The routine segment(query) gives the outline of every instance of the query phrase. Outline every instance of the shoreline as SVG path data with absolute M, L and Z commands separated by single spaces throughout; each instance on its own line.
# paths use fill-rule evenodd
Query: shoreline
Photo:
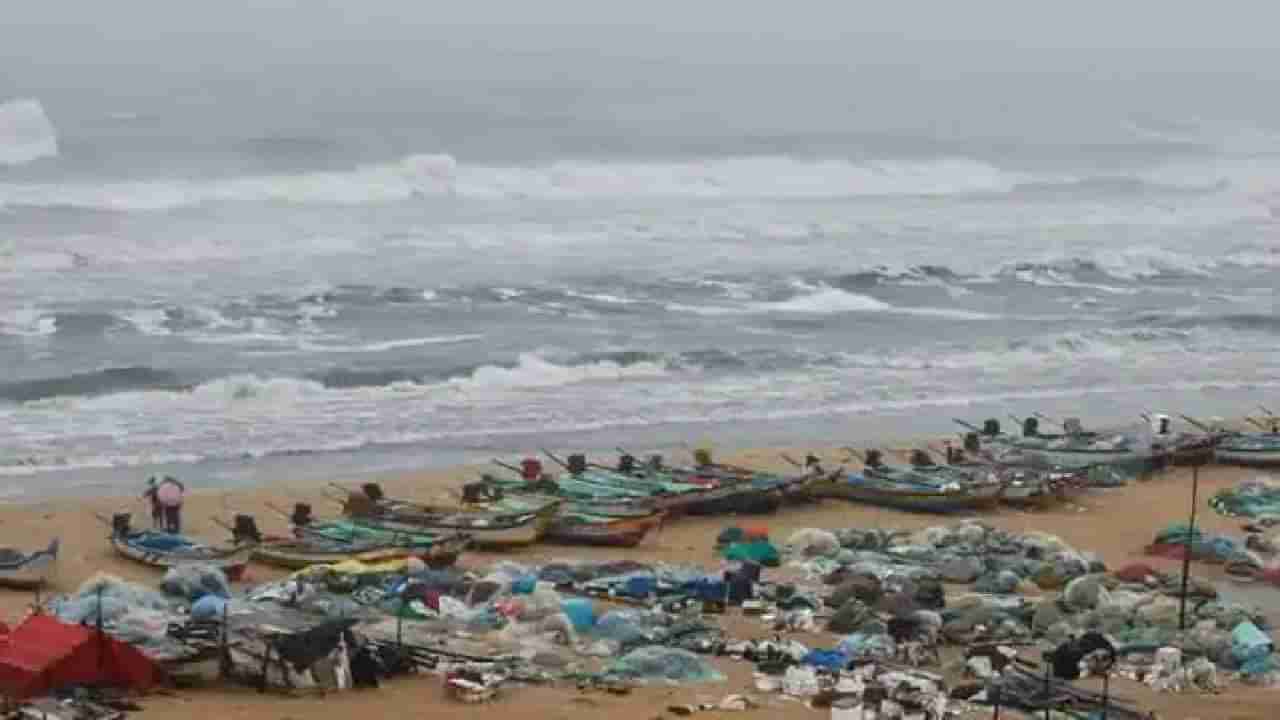
M 0 468 L 0 498 L 16 503 L 127 495 L 153 474 L 171 474 L 193 487 L 232 490 L 278 485 L 322 484 L 338 477 L 378 481 L 425 470 L 444 471 L 454 467 L 486 465 L 490 458 L 530 454 L 540 447 L 613 456 L 618 445 L 642 454 L 656 452 L 672 458 L 687 454 L 684 445 L 711 444 L 722 454 L 769 447 L 800 448 L 812 439 L 812 447 L 851 445 L 899 445 L 908 440 L 956 437 L 953 416 L 976 422 L 991 416 L 1007 424 L 1010 410 L 1037 411 L 1057 418 L 1079 416 L 1092 428 L 1133 428 L 1140 424 L 1139 414 L 1194 407 L 1199 415 L 1233 417 L 1257 403 L 1256 387 L 1157 391 L 1143 390 L 1091 395 L 1092 401 L 1027 391 L 1027 398 L 998 402 L 926 399 L 895 409 L 880 408 L 867 412 L 820 412 L 802 417 L 728 422 L 710 419 L 677 423 L 646 424 L 644 420 L 600 429 L 489 436 L 474 442 L 456 439 L 400 445 L 382 445 L 335 451 L 289 453 L 259 457 L 180 463 L 24 472 L 14 467 Z

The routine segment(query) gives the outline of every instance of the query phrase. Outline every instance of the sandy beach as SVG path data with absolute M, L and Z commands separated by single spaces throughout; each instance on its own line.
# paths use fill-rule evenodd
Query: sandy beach
M 1075 547 L 1096 552 L 1113 568 L 1140 559 L 1157 567 L 1175 569 L 1177 562 L 1142 557 L 1141 551 L 1158 529 L 1187 517 L 1191 471 L 1179 467 L 1122 488 L 1090 491 L 1079 503 L 1033 513 L 1004 508 L 981 517 L 987 523 L 1014 531 L 1040 530 L 1058 535 Z M 422 676 L 396 679 L 379 690 L 343 693 L 321 698 L 288 698 L 240 688 L 219 686 L 144 697 L 142 718 L 187 718 L 203 714 L 257 720 L 307 717 L 316 720 L 348 718 L 360 713 L 395 714 L 461 710 L 444 697 L 438 677 Z M 27 547 L 54 535 L 62 538 L 64 550 L 54 591 L 73 591 L 84 579 L 99 571 L 154 585 L 160 574 L 115 556 L 106 541 L 107 532 L 94 515 L 131 509 L 139 522 L 147 519 L 141 502 L 124 496 L 7 507 L 0 511 L 0 542 Z M 749 715 L 761 718 L 823 714 L 779 697 L 760 697 L 751 686 L 750 664 L 716 661 L 729 680 L 722 685 L 640 689 L 626 697 L 583 693 L 572 687 L 519 688 L 508 691 L 490 707 L 465 707 L 467 713 L 502 713 L 515 718 L 588 718 L 605 710 L 621 720 L 654 718 L 669 704 L 713 701 L 732 693 L 752 693 L 764 703 Z M 731 517 L 682 518 L 632 550 L 537 546 L 506 556 L 525 561 L 565 558 L 628 558 L 637 560 L 696 562 L 712 568 L 720 561 L 713 552 L 715 534 L 734 521 Z M 188 500 L 184 519 L 191 534 L 210 541 L 224 541 L 226 533 L 212 519 L 229 517 L 233 512 L 253 512 L 265 530 L 285 531 L 285 523 L 266 507 L 308 500 L 322 514 L 336 510 L 317 485 L 279 486 L 222 492 L 194 490 Z M 1159 694 L 1125 679 L 1115 682 L 1116 691 L 1165 718 L 1261 719 L 1274 716 L 1275 691 L 1234 685 L 1226 692 L 1215 696 Z M 788 507 L 762 520 L 780 542 L 797 528 L 919 528 L 952 520 L 829 500 L 811 507 Z M 384 478 L 383 485 L 391 496 L 439 501 L 482 468 L 460 467 Z M 1246 469 L 1213 466 L 1201 469 L 1199 525 L 1210 531 L 1239 534 L 1239 521 L 1217 515 L 1204 503 L 1213 493 L 1259 473 Z M 785 470 L 776 447 L 736 452 L 726 459 L 762 469 Z M 4 619 L 16 622 L 28 609 L 33 597 L 13 590 L 0 594 Z M 730 616 L 725 620 L 745 638 L 768 635 L 763 625 Z M 459 561 L 463 566 L 481 565 L 499 556 L 475 551 Z M 253 564 L 249 583 L 276 577 L 279 572 Z M 1196 563 L 1192 572 L 1226 582 L 1220 570 Z M 835 637 L 818 635 L 811 642 L 834 644 Z M 1275 590 L 1276 600 L 1268 610 L 1274 615 L 1280 606 L 1280 590 Z M 842 455 L 834 451 L 826 454 L 830 460 Z

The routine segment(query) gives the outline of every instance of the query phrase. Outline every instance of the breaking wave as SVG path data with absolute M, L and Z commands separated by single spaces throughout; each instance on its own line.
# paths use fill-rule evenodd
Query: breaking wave
M 260 202 L 294 204 L 349 205 L 382 204 L 427 197 L 579 199 L 608 198 L 816 198 L 955 195 L 1011 192 L 1027 178 L 969 158 L 942 158 L 930 161 L 853 162 L 845 159 L 801 159 L 782 156 L 741 157 L 653 163 L 564 161 L 538 166 L 493 166 L 462 164 L 450 155 L 420 154 L 386 164 L 364 166 L 345 172 L 321 172 L 193 181 L 173 179 L 85 184 L 0 184 L 0 206 L 64 207 L 118 211 L 157 211 L 215 203 Z
M 42 158 L 58 156 L 58 145 L 56 132 L 40 102 L 34 99 L 15 99 L 0 104 L 0 166 L 15 166 L 24 165 Z M 5 203 L 0 198 L 0 207 Z

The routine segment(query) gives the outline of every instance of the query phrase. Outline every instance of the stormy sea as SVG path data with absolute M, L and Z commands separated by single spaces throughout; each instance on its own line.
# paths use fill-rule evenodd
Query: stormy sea
M 201 101 L 114 107 L 19 96 L 0 100 L 0 493 L 12 497 L 127 487 L 158 468 L 210 486 L 476 462 L 548 446 L 611 453 L 616 446 L 677 451 L 685 441 L 723 446 L 860 444 L 904 435 L 953 431 L 952 418 L 979 419 L 1037 412 L 1124 425 L 1148 411 L 1237 416 L 1280 399 L 1280 195 L 1280 133 L 1234 124 L 1130 116 L 1087 134 L 1038 137 L 808 125 L 786 132 L 705 118 L 697 127 L 649 122 L 643 103 L 592 97 L 481 106 L 442 100 L 407 123 L 390 111 L 355 121 L 329 113 L 290 122 L 209 119 L 226 109 Z

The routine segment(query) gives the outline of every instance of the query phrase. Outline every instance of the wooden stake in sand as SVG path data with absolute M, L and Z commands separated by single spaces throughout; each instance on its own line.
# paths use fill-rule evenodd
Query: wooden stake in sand
M 1193 477 L 1190 514 L 1182 568 L 1182 573 L 1179 604 L 1179 626 L 1181 632 L 1186 630 L 1186 604 L 1188 588 L 1190 566 L 1195 528 L 1196 508 L 1198 496 L 1198 479 L 1200 463 L 1198 461 L 1192 468 Z

